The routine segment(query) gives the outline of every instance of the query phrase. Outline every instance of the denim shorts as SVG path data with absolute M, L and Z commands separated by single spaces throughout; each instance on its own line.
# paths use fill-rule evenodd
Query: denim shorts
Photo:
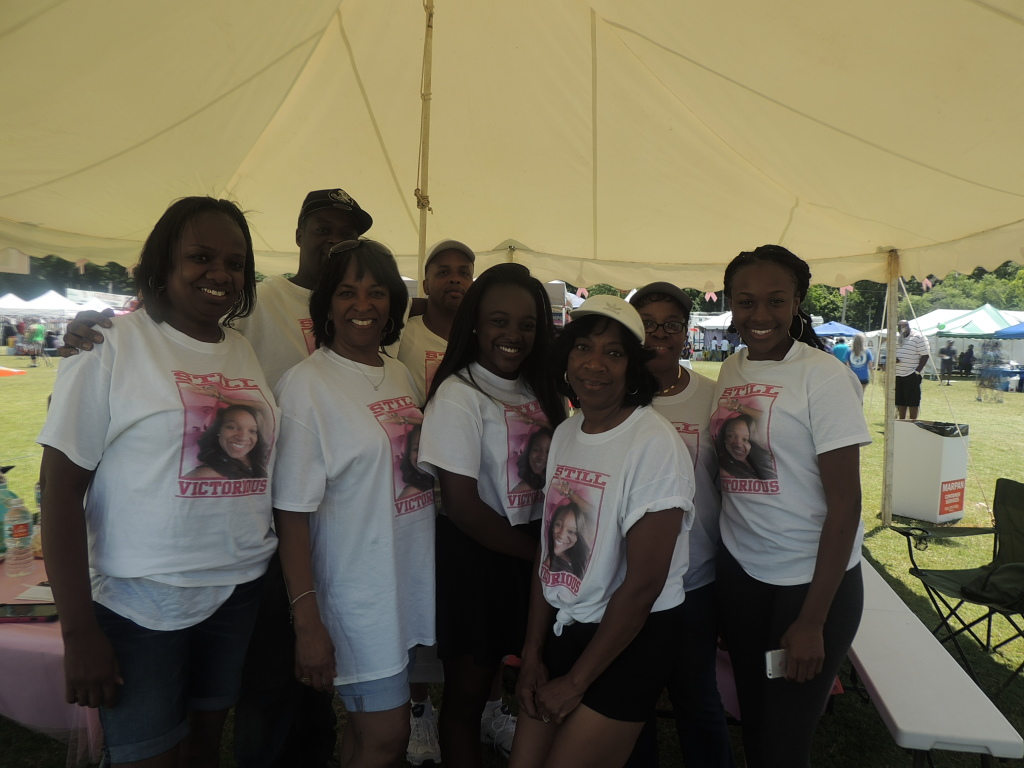
M 97 603 L 94 607 L 100 627 L 112 645 L 124 680 L 118 691 L 117 703 L 113 708 L 100 707 L 100 714 L 106 748 L 110 762 L 119 763 L 141 760 L 161 754 L 177 745 L 188 732 L 187 711 L 216 711 L 230 709 L 237 697 L 247 645 L 256 617 L 261 591 L 262 578 L 236 586 L 228 600 L 209 618 L 187 629 L 164 631 L 147 629 Z
M 335 688 L 344 705 L 348 711 L 361 713 L 382 712 L 397 708 L 409 702 L 410 690 L 409 684 L 410 674 L 415 658 L 415 647 L 408 651 L 409 660 L 406 666 L 401 672 L 386 678 L 340 685 Z

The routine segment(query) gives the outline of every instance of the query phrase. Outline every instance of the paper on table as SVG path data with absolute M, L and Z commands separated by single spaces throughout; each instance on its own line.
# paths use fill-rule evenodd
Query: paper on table
M 37 586 L 31 587 L 16 597 L 16 599 L 30 601 L 53 602 L 52 589 L 47 586 Z

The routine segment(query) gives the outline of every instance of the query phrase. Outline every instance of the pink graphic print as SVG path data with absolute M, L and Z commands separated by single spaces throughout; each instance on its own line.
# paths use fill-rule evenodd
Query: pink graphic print
M 315 338 L 313 330 L 313 321 L 309 318 L 304 318 L 299 320 L 300 328 L 302 332 L 305 343 L 307 354 L 312 354 L 316 348 Z
M 410 395 L 371 403 L 368 407 L 388 436 L 391 448 L 396 517 L 433 506 L 434 501 L 434 478 L 417 467 L 422 419 L 422 413 Z
M 719 463 L 722 491 L 728 493 L 765 494 L 778 494 L 780 489 L 775 458 L 770 445 L 770 423 L 771 409 L 782 388 L 778 386 L 753 383 L 725 388 L 719 400 L 719 405 L 712 417 L 710 426 Z
M 508 442 L 507 475 L 507 509 L 517 509 L 536 505 L 542 502 L 548 451 L 551 443 L 552 431 L 540 404 L 536 401 L 517 406 L 504 405 Z
M 564 586 L 577 596 L 591 557 L 598 532 L 604 490 L 610 475 L 558 464 L 547 491 L 543 526 L 541 580 L 546 586 Z
M 695 468 L 698 461 L 700 449 L 700 425 L 683 422 L 671 422 L 677 433 L 681 438 L 689 453 L 693 462 Z
M 183 371 L 174 371 L 175 380 L 184 408 L 184 421 L 177 496 L 181 498 L 209 498 L 266 494 L 269 458 L 274 444 L 276 427 L 273 411 L 264 395 L 253 380 L 241 378 L 231 379 L 220 373 L 194 374 Z
M 433 379 L 444 356 L 444 352 L 433 350 L 425 350 L 424 375 L 424 394 L 429 393 Z

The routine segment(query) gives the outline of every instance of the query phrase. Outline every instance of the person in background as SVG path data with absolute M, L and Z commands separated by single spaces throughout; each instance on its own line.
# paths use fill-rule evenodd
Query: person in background
M 863 390 L 870 384 L 871 372 L 874 368 L 874 356 L 872 351 L 868 346 L 865 334 L 859 333 L 854 337 L 850 354 L 847 359 L 846 363 L 855 374 L 861 383 Z
M 233 319 L 250 314 L 255 301 L 255 271 L 251 237 L 243 214 L 232 202 L 192 196 L 171 204 L 147 239 L 134 274 L 143 309 L 112 320 L 105 343 L 94 353 L 65 360 L 58 372 L 51 407 L 39 441 L 44 446 L 41 477 L 46 564 L 65 639 L 64 662 L 68 702 L 99 708 L 107 757 L 116 766 L 219 765 L 221 733 L 227 714 L 237 695 L 247 646 L 259 604 L 262 576 L 277 543 L 271 527 L 271 489 L 266 477 L 242 481 L 192 480 L 181 474 L 189 465 L 189 424 L 203 417 L 209 392 L 249 401 L 270 455 L 279 413 L 250 344 L 230 327 Z
M 832 349 L 832 354 L 841 362 L 845 364 L 850 353 L 851 348 L 847 343 L 846 338 L 841 336 L 836 338 L 835 344 Z
M 899 419 L 917 419 L 921 400 L 921 384 L 923 377 L 922 372 L 929 359 L 930 351 L 927 339 L 920 331 L 912 328 L 907 320 L 899 320 L 895 365 L 896 381 L 895 400 Z
M 970 376 L 972 373 L 972 369 L 975 362 L 974 344 L 970 344 L 965 352 L 960 356 L 959 363 L 960 372 L 962 376 Z
M 863 601 L 860 561 L 862 533 L 859 449 L 871 441 L 863 413 L 863 392 L 852 372 L 832 356 L 821 353 L 821 343 L 800 306 L 812 278 L 806 263 L 781 246 L 768 245 L 738 255 L 726 269 L 723 288 L 733 307 L 733 322 L 748 347 L 723 365 L 716 387 L 718 403 L 733 402 L 760 411 L 777 470 L 776 479 L 722 478 L 723 502 L 717 580 L 722 636 L 732 661 L 740 707 L 745 758 L 749 768 L 808 768 L 814 731 L 825 707 L 838 668 L 846 656 L 859 624 Z M 785 679 L 766 678 L 765 653 L 779 649 L 787 651 Z M 712 432 L 718 434 L 731 420 L 732 406 L 712 415 Z
M 424 403 L 434 375 L 444 356 L 455 317 L 467 290 L 473 283 L 476 255 L 465 243 L 451 239 L 445 239 L 433 245 L 427 254 L 422 288 L 425 298 L 423 314 L 409 317 L 398 347 L 397 357 L 409 369 L 416 385 L 419 405 Z M 443 674 L 429 671 L 437 668 L 436 648 L 417 648 L 417 663 L 412 670 L 411 697 L 411 730 L 406 759 L 414 766 L 430 760 L 437 764 L 442 762 L 437 729 L 436 711 L 430 698 L 427 683 L 443 681 Z M 493 744 L 493 720 L 498 716 L 510 724 L 515 721 L 509 712 L 501 713 L 500 675 L 492 688 L 481 726 L 481 738 Z M 443 502 L 438 492 L 437 502 L 439 510 Z
M 957 361 L 957 354 L 953 340 L 949 340 L 947 344 L 939 350 L 940 364 L 940 385 L 951 385 L 951 381 Z
M 725 714 L 717 686 L 718 613 L 715 595 L 715 561 L 720 543 L 719 520 L 722 500 L 717 486 L 718 466 L 715 447 L 710 432 L 710 416 L 714 408 L 714 382 L 678 363 L 686 339 L 692 301 L 677 285 L 658 281 L 639 288 L 629 300 L 639 313 L 645 330 L 645 349 L 655 354 L 646 367 L 657 379 L 660 387 L 651 406 L 674 426 L 692 461 L 695 478 L 695 519 L 689 533 L 689 568 L 684 576 L 683 635 L 666 687 L 672 704 L 680 751 L 685 764 L 710 768 L 733 768 L 734 762 Z M 655 720 L 649 720 L 628 763 L 628 768 L 653 768 L 658 765 Z
M 644 724 L 651 716 L 683 643 L 684 579 L 689 553 L 687 532 L 693 521 L 693 471 L 690 457 L 671 424 L 649 406 L 660 385 L 646 365 L 652 354 L 644 350 L 645 330 L 636 309 L 618 297 L 601 295 L 586 300 L 559 335 L 550 364 L 559 389 L 579 410 L 556 429 L 549 455 L 543 545 L 536 560 L 526 641 L 517 691 L 522 713 L 510 761 L 510 768 L 601 766 L 617 768 L 625 763 Z M 588 515 L 587 525 L 579 530 L 591 554 L 580 578 L 570 571 L 553 570 L 556 512 L 571 504 Z

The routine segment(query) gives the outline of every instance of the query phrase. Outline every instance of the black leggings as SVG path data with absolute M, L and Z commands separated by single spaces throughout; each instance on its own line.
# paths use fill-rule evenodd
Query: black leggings
M 811 744 L 817 723 L 824 710 L 837 672 L 847 653 L 858 628 L 863 606 L 863 586 L 860 564 L 847 571 L 834 597 L 823 631 L 825 654 L 822 672 L 812 680 L 803 683 L 767 678 L 765 668 L 765 652 L 780 648 L 780 638 L 799 614 L 810 584 L 779 586 L 763 583 L 749 576 L 723 546 L 719 553 L 716 583 L 718 590 L 721 634 L 731 657 L 741 712 L 742 734 L 748 768 L 809 768 Z

